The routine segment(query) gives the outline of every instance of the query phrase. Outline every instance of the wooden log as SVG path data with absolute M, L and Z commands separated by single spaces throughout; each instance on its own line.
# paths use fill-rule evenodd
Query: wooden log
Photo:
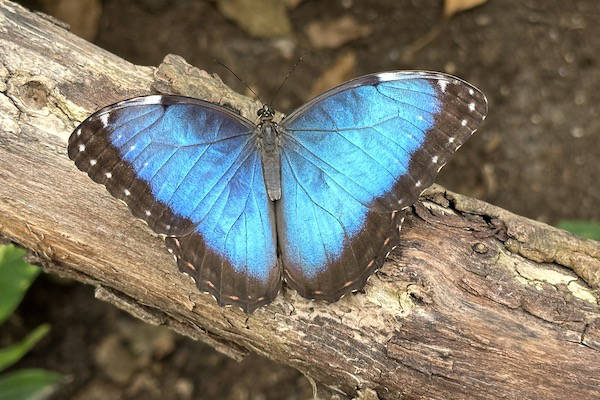
M 234 107 L 251 118 L 259 105 L 231 91 L 216 77 L 188 65 L 179 57 L 167 56 L 160 68 L 135 66 L 75 36 L 56 23 L 6 0 L 0 0 L 0 236 L 30 250 L 29 259 L 43 266 L 44 270 L 97 286 L 96 295 L 147 322 L 163 325 L 208 344 L 238 360 L 253 351 L 298 369 L 325 390 L 329 398 L 416 399 L 476 398 L 600 399 L 600 244 L 513 214 L 492 205 L 432 186 L 407 214 L 402 243 L 381 270 L 372 277 L 363 292 L 347 296 L 332 305 L 304 300 L 291 290 L 284 290 L 273 303 L 248 316 L 237 309 L 221 308 L 177 270 L 161 239 L 98 185 L 78 170 L 66 155 L 67 138 L 76 124 L 96 109 L 125 98 L 159 91 L 193 96 Z

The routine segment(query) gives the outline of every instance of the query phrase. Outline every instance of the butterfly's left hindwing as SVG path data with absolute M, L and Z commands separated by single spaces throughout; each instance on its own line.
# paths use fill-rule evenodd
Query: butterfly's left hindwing
M 346 292 L 362 288 L 369 275 L 383 263 L 385 255 L 399 241 L 400 211 L 414 203 L 422 190 L 431 184 L 438 171 L 476 129 L 485 117 L 487 106 L 485 98 L 476 88 L 456 78 L 443 74 L 407 71 L 375 74 L 353 80 L 318 97 L 284 119 L 280 125 L 283 136 L 282 161 L 282 199 L 277 205 L 278 238 L 286 281 L 303 296 L 334 301 Z
M 111 194 L 125 202 L 134 215 L 144 220 L 155 231 L 166 236 L 167 246 L 176 258 L 179 268 L 194 278 L 199 288 L 213 294 L 221 305 L 234 303 L 248 312 L 273 299 L 279 290 L 281 277 L 277 264 L 274 209 L 266 193 L 253 124 L 224 108 L 199 100 L 176 96 L 148 96 L 129 100 L 106 107 L 89 117 L 74 131 L 69 140 L 68 153 L 72 160 L 96 182 L 103 183 Z

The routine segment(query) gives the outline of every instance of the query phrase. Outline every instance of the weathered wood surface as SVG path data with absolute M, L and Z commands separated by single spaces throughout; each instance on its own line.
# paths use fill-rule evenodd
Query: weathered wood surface
M 160 91 L 190 95 L 231 105 L 250 117 L 258 105 L 226 88 L 219 80 L 171 55 L 159 68 L 135 66 L 72 35 L 51 20 L 29 12 L 11 2 L 0 1 L 0 236 L 30 249 L 30 258 L 49 271 L 97 286 L 97 296 L 152 324 L 161 324 L 208 343 L 238 360 L 251 350 L 297 368 L 340 398 L 356 396 L 359 388 L 362 398 L 397 399 L 511 398 L 516 399 L 600 399 L 600 245 L 435 186 L 425 192 L 422 203 L 412 209 L 403 228 L 403 243 L 360 294 L 348 296 L 331 305 L 307 301 L 289 290 L 282 292 L 275 302 L 248 316 L 236 309 L 219 308 L 209 296 L 199 293 L 192 282 L 179 272 L 163 244 L 143 223 L 131 217 L 127 208 L 77 169 L 66 155 L 67 138 L 76 124 L 97 108 L 131 96 Z

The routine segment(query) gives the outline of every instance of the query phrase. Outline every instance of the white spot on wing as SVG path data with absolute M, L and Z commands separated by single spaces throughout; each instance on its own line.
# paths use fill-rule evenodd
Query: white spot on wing
M 474 95 L 474 90 L 473 89 L 469 89 L 469 93 L 470 95 Z
M 131 145 L 129 148 L 130 152 L 131 151 L 135 150 L 136 146 L 137 145 Z
M 97 160 L 95 159 L 89 159 L 91 160 L 89 162 L 91 166 L 93 166 L 97 164 Z
M 434 163 L 434 164 L 438 162 L 438 156 L 433 156 L 432 159 L 432 163 Z
M 145 213 L 146 216 L 150 216 L 151 214 L 150 210 L 146 210 Z
M 394 72 L 383 72 L 376 75 L 376 76 L 380 83 L 381 82 L 396 80 L 398 79 L 398 74 Z
M 475 109 L 475 103 L 473 102 L 468 105 L 470 111 L 474 111 Z
M 81 128 L 77 129 L 76 134 L 78 136 L 82 135 L 81 134 L 81 129 L 79 129 Z
M 419 179 L 415 184 L 416 187 L 420 187 L 421 186 L 421 182 Z
M 146 96 L 139 99 L 139 103 L 137 104 L 144 105 L 149 105 L 160 104 L 162 99 L 162 95 L 149 95 L 151 96 Z
M 106 113 L 100 116 L 100 120 L 104 128 L 105 127 L 108 125 L 108 121 L 109 115 L 110 114 Z
M 112 177 L 112 173 L 110 172 L 106 172 L 105 175 L 107 179 L 113 178 Z
M 461 124 L 463 127 L 467 125 L 467 120 L 465 119 L 464 118 L 461 122 Z
M 448 83 L 448 81 L 443 80 L 439 80 L 438 83 L 441 89 L 441 91 L 445 93 Z
M 455 139 L 454 137 L 450 137 L 448 140 L 449 143 L 452 143 L 456 140 Z
M 81 152 L 85 150 L 85 145 L 83 144 L 79 144 L 78 148 Z
M 124 189 L 124 192 L 125 196 L 130 196 L 131 193 L 130 192 L 128 189 Z
M 418 115 L 417 118 L 418 120 L 422 121 L 424 119 L 422 115 Z

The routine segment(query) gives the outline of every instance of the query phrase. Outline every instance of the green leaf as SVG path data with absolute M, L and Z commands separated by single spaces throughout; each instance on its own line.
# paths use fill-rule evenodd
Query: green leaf
M 60 383 L 64 381 L 63 376 L 57 373 L 40 369 L 23 369 L 8 374 L 0 375 L 0 400 L 42 400 L 48 398 L 54 391 Z
M 577 235 L 591 239 L 600 241 L 600 223 L 596 222 L 585 221 L 575 220 L 563 220 L 558 223 L 558 227 L 565 230 Z
M 41 324 L 25 338 L 18 343 L 5 348 L 0 349 L 0 372 L 21 359 L 35 344 L 49 332 L 50 328 L 50 324 Z
M 12 245 L 0 246 L 0 324 L 10 316 L 20 303 L 27 290 L 40 272 L 40 268 L 26 263 L 23 259 L 25 251 Z

